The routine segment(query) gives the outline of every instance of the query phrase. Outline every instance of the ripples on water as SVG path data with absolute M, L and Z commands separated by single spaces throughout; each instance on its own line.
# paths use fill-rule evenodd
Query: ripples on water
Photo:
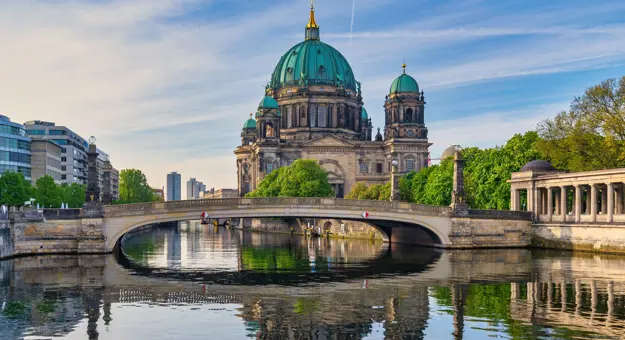
M 103 256 L 64 256 L 30 257 L 0 262 L 0 339 L 31 339 L 52 338 L 75 339 L 450 339 L 506 338 L 511 339 L 621 339 L 625 331 L 625 257 L 521 250 L 473 251 L 450 251 L 386 245 L 370 241 L 311 239 L 286 235 L 246 233 L 192 223 L 176 228 L 151 228 L 125 237 L 122 254 Z

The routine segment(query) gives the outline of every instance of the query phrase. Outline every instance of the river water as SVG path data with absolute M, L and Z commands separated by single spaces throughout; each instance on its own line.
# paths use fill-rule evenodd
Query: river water
M 206 226 L 191 222 L 179 226 L 146 229 L 125 237 L 122 252 L 116 255 L 29 257 L 0 262 L 0 339 L 353 339 L 621 339 L 625 333 L 625 257 L 559 252 L 519 250 L 444 251 L 424 248 L 392 246 L 367 240 L 343 240 L 309 239 L 297 236 L 251 233 Z

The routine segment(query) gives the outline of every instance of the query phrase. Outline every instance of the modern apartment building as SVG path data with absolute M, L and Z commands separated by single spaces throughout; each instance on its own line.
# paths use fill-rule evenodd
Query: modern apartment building
M 181 175 L 176 172 L 172 172 L 167 175 L 167 201 L 181 200 Z
M 17 123 L 11 122 L 9 118 L 0 114 L 0 173 L 7 171 L 12 171 L 22 173 L 27 180 L 31 181 L 31 139 L 27 135 L 24 126 Z
M 62 183 L 62 177 L 61 160 L 62 154 L 60 146 L 51 140 L 35 140 L 31 142 L 31 151 L 32 155 L 31 159 L 32 171 L 32 183 L 34 184 L 41 177 L 48 175 L 54 179 L 55 183 L 60 184 Z
M 50 141 L 58 145 L 61 150 L 60 164 L 61 172 L 60 183 L 72 184 L 70 183 L 86 184 L 88 167 L 87 162 L 88 141 L 65 126 L 58 126 L 53 122 L 49 122 L 38 120 L 25 122 L 24 127 L 26 131 L 26 135 L 34 141 Z M 97 148 L 98 153 L 97 166 L 100 189 L 102 193 L 103 187 L 103 166 L 105 162 L 110 162 L 108 154 Z M 118 183 L 111 186 L 111 193 L 116 200 L 119 196 L 118 191 L 118 186 L 119 178 L 118 171 L 113 168 L 110 175 L 110 179 L 112 183 Z M 55 170 L 53 169 L 45 168 L 44 174 Z

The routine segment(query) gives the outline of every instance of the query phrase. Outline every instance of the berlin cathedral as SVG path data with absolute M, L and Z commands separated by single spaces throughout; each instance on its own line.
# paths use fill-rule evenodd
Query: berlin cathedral
M 428 131 L 424 123 L 424 96 L 415 79 L 406 73 L 403 64 L 403 73 L 393 80 L 384 104 L 385 120 L 383 136 L 379 128 L 373 137 L 371 119 L 363 106 L 360 83 L 356 79 L 348 62 L 340 52 L 320 40 L 319 27 L 315 21 L 314 9 L 311 5 L 309 22 L 305 29 L 305 40 L 292 47 L 283 55 L 275 68 L 256 113 L 245 122 L 241 134 L 241 145 L 236 148 L 238 189 L 240 196 L 254 190 L 264 177 L 281 166 L 287 166 L 297 159 L 314 159 L 327 171 L 329 180 L 338 198 L 342 198 L 357 181 L 369 184 L 385 184 L 390 180 L 392 161 L 397 160 L 397 172 L 402 173 L 427 167 L 429 154 Z

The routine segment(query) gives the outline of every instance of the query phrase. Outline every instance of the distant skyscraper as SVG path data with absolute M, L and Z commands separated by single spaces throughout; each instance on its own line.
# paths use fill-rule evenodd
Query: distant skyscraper
M 181 175 L 176 172 L 173 172 L 167 175 L 167 201 L 181 200 Z
M 190 178 L 187 182 L 187 187 L 186 198 L 189 199 L 193 199 L 197 198 L 197 186 L 198 182 L 197 182 L 196 178 Z

